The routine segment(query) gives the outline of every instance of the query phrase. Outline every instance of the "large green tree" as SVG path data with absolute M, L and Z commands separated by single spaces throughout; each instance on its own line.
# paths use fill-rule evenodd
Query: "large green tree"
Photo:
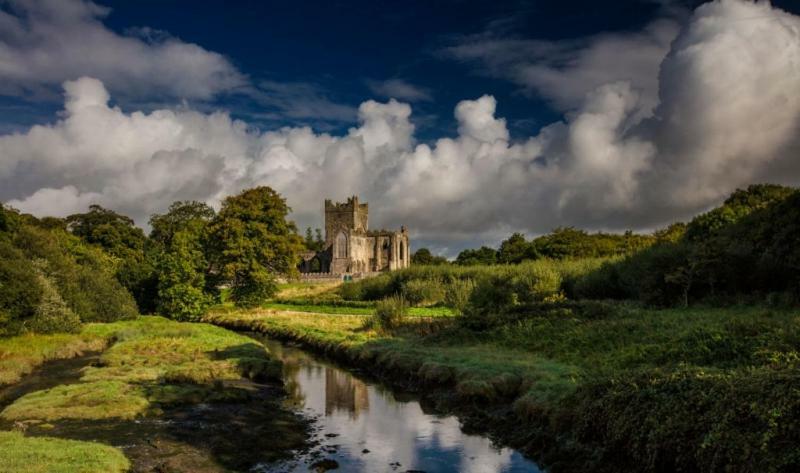
M 536 259 L 538 255 L 536 249 L 535 245 L 527 241 L 522 233 L 514 233 L 507 239 L 502 242 L 498 251 L 497 258 L 499 263 L 519 263 L 525 260 L 529 260 Z
M 207 252 L 208 240 L 208 226 L 215 215 L 214 210 L 205 203 L 193 201 L 180 201 L 172 204 L 166 213 L 153 215 L 150 220 L 152 230 L 150 236 L 161 252 L 156 268 L 158 283 L 158 296 L 157 309 L 162 315 L 181 320 L 197 320 L 213 301 L 216 294 L 216 288 L 207 277 L 210 273 L 210 266 Z
M 207 225 L 215 216 L 215 212 L 210 206 L 203 202 L 193 201 L 177 201 L 172 204 L 166 213 L 152 215 L 149 222 L 151 227 L 150 239 L 166 247 L 170 245 L 175 234 L 182 231 L 188 231 L 192 233 L 200 234 L 204 232 Z
M 291 276 L 295 274 L 300 254 L 304 249 L 303 239 L 298 235 L 295 224 L 287 219 L 290 209 L 280 194 L 268 187 L 257 187 L 229 197 L 224 200 L 220 211 L 210 226 L 210 239 L 215 268 L 230 286 L 232 299 L 240 306 L 255 306 L 273 295 L 277 289 L 277 277 L 281 275 Z

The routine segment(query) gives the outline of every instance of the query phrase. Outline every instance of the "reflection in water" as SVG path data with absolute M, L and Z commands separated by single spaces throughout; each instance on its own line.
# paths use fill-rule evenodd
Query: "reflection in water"
M 412 470 L 430 473 L 447 472 L 540 472 L 537 466 L 512 449 L 496 449 L 486 437 L 463 434 L 457 419 L 452 416 L 441 417 L 425 414 L 417 401 L 402 402 L 395 399 L 391 392 L 376 385 L 367 383 L 340 369 L 315 359 L 301 350 L 285 347 L 274 341 L 266 340 L 269 350 L 284 361 L 284 380 L 291 405 L 317 418 L 318 438 L 322 443 L 322 456 L 311 454 L 290 464 L 269 466 L 263 471 L 313 471 L 310 465 L 319 458 L 331 458 L 339 463 L 339 471 L 354 472 L 401 472 Z
M 360 412 L 365 411 L 369 409 L 369 402 L 367 385 L 349 374 L 343 371 L 330 367 L 325 367 L 325 392 L 326 396 L 325 405 L 325 412 L 326 416 L 330 416 L 338 409 L 350 413 L 352 419 L 357 419 Z

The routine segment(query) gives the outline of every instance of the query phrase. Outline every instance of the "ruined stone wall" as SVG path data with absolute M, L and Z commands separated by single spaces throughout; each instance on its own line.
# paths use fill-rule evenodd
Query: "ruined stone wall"
M 373 257 L 374 251 L 374 243 L 373 238 L 360 235 L 354 234 L 350 236 L 350 252 L 351 272 L 366 272 L 371 271 L 370 265 L 370 261 Z

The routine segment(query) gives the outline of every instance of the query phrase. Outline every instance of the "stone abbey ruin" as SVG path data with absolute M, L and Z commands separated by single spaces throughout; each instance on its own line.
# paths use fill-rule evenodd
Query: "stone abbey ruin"
M 324 204 L 325 216 L 325 242 L 323 251 L 304 253 L 299 269 L 305 276 L 339 276 L 347 274 L 360 275 L 406 268 L 410 265 L 409 238 L 407 229 L 403 227 L 398 231 L 368 230 L 368 203 L 359 203 L 358 196 L 352 196 L 343 203 L 336 203 L 326 199 Z

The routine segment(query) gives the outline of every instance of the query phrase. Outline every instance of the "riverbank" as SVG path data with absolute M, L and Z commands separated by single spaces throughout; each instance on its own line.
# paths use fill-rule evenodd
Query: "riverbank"
M 307 314 L 268 309 L 211 312 L 206 321 L 233 329 L 257 331 L 279 339 L 290 340 L 420 394 L 444 411 L 457 413 L 467 427 L 490 433 L 503 442 L 528 454 L 551 471 L 783 471 L 798 467 L 796 420 L 800 419 L 800 384 L 797 349 L 800 344 L 800 317 L 794 312 L 753 307 L 722 309 L 648 310 L 628 305 L 539 306 L 515 318 L 513 322 L 480 332 L 463 329 L 453 317 L 430 322 L 411 321 L 390 335 L 366 327 L 363 316 Z
M 2 471 L 128 471 L 188 471 L 211 472 L 247 469 L 258 463 L 273 461 L 305 446 L 307 422 L 282 408 L 281 365 L 261 344 L 247 337 L 211 325 L 173 322 L 160 317 L 141 317 L 132 321 L 86 325 L 78 337 L 109 347 L 66 375 L 59 363 L 44 364 L 30 377 L 7 389 L 10 396 L 0 414 L 1 433 L 0 464 L 9 468 Z M 75 456 L 51 454 L 63 445 L 84 453 L 87 459 L 98 458 L 100 463 L 81 463 Z M 31 346 L 47 345 L 35 336 L 30 336 Z M 15 470 L 13 465 L 22 464 L 25 457 L 29 459 L 24 469 Z

